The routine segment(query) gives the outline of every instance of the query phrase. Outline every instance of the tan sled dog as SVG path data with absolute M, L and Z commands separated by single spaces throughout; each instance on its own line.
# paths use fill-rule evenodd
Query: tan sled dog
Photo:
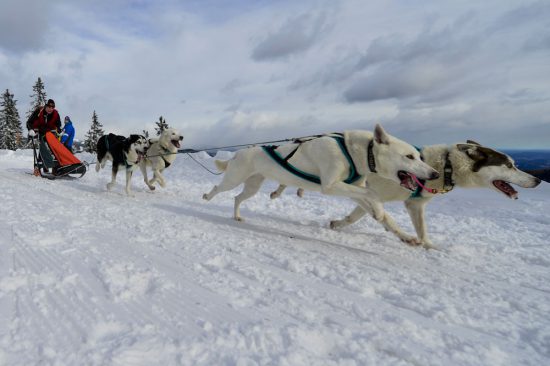
M 166 184 L 163 174 L 161 173 L 175 161 L 178 150 L 181 146 L 180 142 L 184 139 L 183 138 L 176 129 L 170 128 L 162 132 L 159 138 L 149 139 L 150 146 L 145 159 L 140 162 L 140 167 L 145 183 L 152 190 L 156 190 L 154 185 L 157 181 L 160 186 L 164 188 Z M 147 166 L 151 166 L 153 173 L 153 178 L 148 181 L 147 172 Z
M 425 207 L 436 194 L 449 192 L 455 186 L 467 188 L 489 188 L 501 193 L 512 199 L 518 199 L 518 194 L 510 184 L 514 184 L 524 188 L 533 188 L 540 184 L 540 179 L 520 170 L 514 165 L 514 161 L 507 155 L 469 140 L 466 144 L 462 143 L 448 146 L 444 145 L 425 146 L 421 151 L 424 161 L 434 168 L 440 173 L 440 177 L 425 184 L 425 188 L 417 187 L 418 191 L 414 194 L 391 181 L 377 176 L 368 177 L 368 187 L 377 193 L 383 202 L 398 201 L 404 201 L 405 205 L 417 234 L 415 238 L 402 231 L 392 218 L 386 213 L 382 222 L 386 229 L 397 235 L 401 240 L 411 243 L 421 244 L 427 247 L 433 246 L 428 234 L 425 218 Z M 345 219 L 331 221 L 330 226 L 334 229 L 339 229 L 356 222 L 368 212 L 358 205 Z M 271 198 L 277 198 L 286 187 L 281 185 L 277 190 L 271 193 Z M 304 190 L 300 189 L 300 195 Z

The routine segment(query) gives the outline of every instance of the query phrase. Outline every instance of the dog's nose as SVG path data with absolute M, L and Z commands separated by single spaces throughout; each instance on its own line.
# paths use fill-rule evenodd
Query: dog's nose
M 537 186 L 541 183 L 541 179 L 535 177 L 535 186 Z
M 180 136 L 179 140 L 182 141 L 183 140 L 183 136 Z
M 430 179 L 431 180 L 438 179 L 440 175 L 439 174 L 437 171 L 435 171 L 431 174 Z

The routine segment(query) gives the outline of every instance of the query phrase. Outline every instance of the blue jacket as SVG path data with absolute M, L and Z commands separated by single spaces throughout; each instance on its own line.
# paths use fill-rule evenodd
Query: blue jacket
M 75 136 L 75 130 L 72 124 L 72 120 L 71 122 L 70 120 L 66 122 L 62 132 L 63 132 L 60 142 L 69 148 L 72 148 L 74 136 Z

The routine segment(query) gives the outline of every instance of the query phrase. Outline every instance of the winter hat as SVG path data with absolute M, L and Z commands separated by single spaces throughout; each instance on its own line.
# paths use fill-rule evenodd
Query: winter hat
M 50 106 L 54 108 L 55 108 L 55 103 L 53 99 L 49 99 L 46 104 L 46 106 Z
M 69 116 L 65 116 L 64 121 L 66 123 L 68 123 L 73 122 L 71 121 Z

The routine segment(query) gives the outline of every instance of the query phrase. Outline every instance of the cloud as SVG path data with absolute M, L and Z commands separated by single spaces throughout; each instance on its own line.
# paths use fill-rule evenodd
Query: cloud
M 252 58 L 256 61 L 267 61 L 281 59 L 304 52 L 313 46 L 331 27 L 328 17 L 323 13 L 315 15 L 305 14 L 289 19 L 274 32 L 268 35 L 256 45 L 252 52 Z
M 500 142 L 520 146 L 548 145 L 540 132 L 544 123 L 548 123 L 550 87 L 543 75 L 550 74 L 548 56 L 547 2 L 518 3 L 464 2 L 438 1 L 425 8 L 399 2 L 351 0 L 340 2 L 236 1 L 213 10 L 211 2 L 182 2 L 173 0 L 118 2 L 107 1 L 62 0 L 51 2 L 28 0 L 24 21 L 13 32 L 0 21 L 0 90 L 10 89 L 17 99 L 21 115 L 25 115 L 36 78 L 41 76 L 49 96 L 55 99 L 61 114 L 69 114 L 75 122 L 78 138 L 83 137 L 89 126 L 94 109 L 108 132 L 127 134 L 151 128 L 161 114 L 170 125 L 182 129 L 187 147 L 244 143 L 358 128 L 371 129 L 376 122 L 383 122 L 389 132 L 415 143 L 451 142 L 480 136 L 498 147 Z M 5 20 L 24 8 L 16 0 L 7 0 L 8 12 L 0 15 Z M 16 40 L 3 41 L 10 31 Z
M 52 14 L 51 9 L 48 3 L 40 0 L 22 2 L 18 0 L 3 0 L 0 15 L 0 49 L 18 54 L 24 51 L 41 48 L 46 40 L 45 36 L 50 28 L 50 21 Z

